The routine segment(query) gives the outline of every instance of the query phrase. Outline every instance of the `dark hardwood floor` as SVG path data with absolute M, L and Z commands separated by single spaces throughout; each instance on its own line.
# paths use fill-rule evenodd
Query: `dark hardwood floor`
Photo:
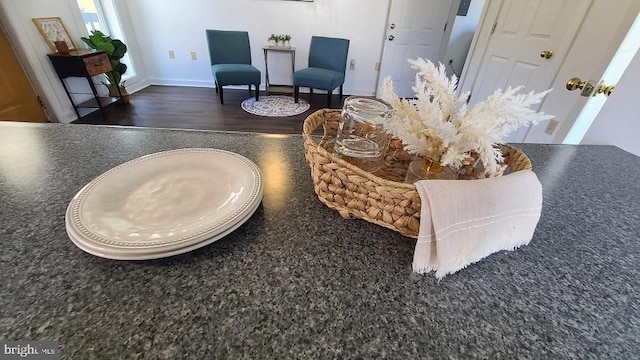
M 224 96 L 225 104 L 221 105 L 214 88 L 179 87 L 171 86 L 151 86 L 131 95 L 130 100 L 130 105 L 123 107 L 118 104 L 112 104 L 106 109 L 107 119 L 103 119 L 100 110 L 73 122 L 87 124 L 189 129 L 235 131 L 286 134 L 302 134 L 302 125 L 307 116 L 319 109 L 326 107 L 326 94 L 300 94 L 301 98 L 309 102 L 311 106 L 309 110 L 302 114 L 290 117 L 269 117 L 257 116 L 246 112 L 240 107 L 241 102 L 251 96 L 248 90 L 224 89 Z M 332 99 L 332 108 L 341 108 L 346 95 L 342 100 L 335 94 Z M 260 96 L 265 96 L 263 91 Z

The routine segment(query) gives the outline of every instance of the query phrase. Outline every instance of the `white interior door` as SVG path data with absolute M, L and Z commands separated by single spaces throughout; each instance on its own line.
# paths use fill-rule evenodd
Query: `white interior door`
M 461 92 L 473 90 L 471 103 L 480 101 L 498 87 L 513 85 L 525 85 L 527 90 L 555 89 L 544 99 L 539 110 L 555 116 L 558 126 L 549 129 L 546 122 L 518 132 L 507 141 L 516 142 L 560 143 L 568 141 L 578 123 L 587 118 L 593 119 L 597 114 L 604 100 L 604 95 L 582 97 L 579 91 L 567 91 L 565 85 L 570 78 L 576 77 L 597 82 L 602 79 L 606 84 L 616 83 L 617 79 L 605 77 L 605 73 L 624 38 L 631 28 L 640 10 L 640 0 L 619 0 L 615 2 L 604 0 L 531 1 L 487 0 L 480 27 L 474 38 L 459 88 Z M 519 24 L 539 13 L 547 12 L 546 16 L 539 17 L 539 23 L 544 25 L 566 27 L 561 46 L 553 49 L 554 55 L 547 61 L 541 57 L 536 65 L 532 60 L 515 60 L 494 54 L 492 42 L 501 36 L 502 47 L 509 47 L 523 51 L 529 51 L 519 46 L 523 39 L 499 35 L 500 19 Z M 533 21 L 536 37 L 540 37 L 540 26 Z M 542 49 L 535 49 L 534 55 L 540 56 Z M 496 30 L 491 34 L 494 23 Z M 514 6 L 521 7 L 517 12 Z M 608 24 L 603 27 L 596 24 Z
M 616 84 L 638 48 L 640 35 L 637 18 L 640 11 L 640 0 L 618 0 L 614 2 L 603 0 L 594 0 L 573 43 L 567 57 L 551 87 L 555 89 L 544 102 L 540 110 L 554 115 L 559 123 L 555 131 L 546 131 L 546 124 L 540 124 L 529 129 L 525 142 L 551 143 L 579 143 L 599 111 L 608 100 L 604 95 L 580 96 L 580 91 L 568 91 L 565 87 L 568 80 L 575 77 L 592 81 L 597 84 L 601 81 L 606 85 Z M 593 24 L 608 24 L 604 28 Z M 636 117 L 636 113 L 630 113 L 626 116 Z
M 415 75 L 415 70 L 411 69 L 407 59 L 419 57 L 428 59 L 435 63 L 443 59 L 459 0 L 391 0 L 391 6 L 389 14 L 379 77 L 377 95 L 380 96 L 383 80 L 388 76 L 392 77 L 396 95 L 403 97 L 414 97 L 413 87 Z
M 593 0 L 538 0 L 532 1 L 504 0 L 499 6 L 497 18 L 493 23 L 487 46 L 483 55 L 481 63 L 471 87 L 470 105 L 474 104 L 485 99 L 497 89 L 523 85 L 527 91 L 543 91 L 550 87 L 567 54 L 569 48 L 592 1 Z M 522 128 L 510 135 L 509 142 L 522 142 L 529 128 Z M 541 55 L 546 51 L 546 56 Z

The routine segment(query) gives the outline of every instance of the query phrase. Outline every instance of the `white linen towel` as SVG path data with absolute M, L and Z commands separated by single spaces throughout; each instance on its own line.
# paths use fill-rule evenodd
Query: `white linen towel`
M 423 180 L 415 183 L 421 199 L 421 219 L 418 238 L 414 254 L 413 267 L 414 272 L 425 273 L 435 270 L 438 279 L 455 272 L 493 253 L 503 250 L 513 250 L 530 242 L 540 217 L 542 204 L 542 188 L 535 173 L 529 170 L 523 170 L 495 178 L 472 180 Z

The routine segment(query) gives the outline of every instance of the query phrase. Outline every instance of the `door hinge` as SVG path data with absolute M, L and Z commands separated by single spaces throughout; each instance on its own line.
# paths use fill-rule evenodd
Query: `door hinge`
M 46 109 L 46 105 L 45 104 L 40 96 L 37 96 L 37 99 L 43 109 Z
M 443 31 L 444 33 L 446 31 L 448 24 L 449 23 L 445 23 Z
M 497 26 L 497 19 L 494 23 L 492 28 L 490 34 L 493 34 L 494 33 Z

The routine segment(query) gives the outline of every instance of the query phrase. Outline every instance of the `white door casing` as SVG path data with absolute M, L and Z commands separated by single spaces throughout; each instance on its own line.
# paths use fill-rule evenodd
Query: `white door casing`
M 430 60 L 435 63 L 442 62 L 460 0 L 391 0 L 391 4 L 388 18 L 377 88 L 377 96 L 381 97 L 381 88 L 386 77 L 390 76 L 393 80 L 394 88 L 397 95 L 403 97 L 413 97 L 414 93 L 412 89 L 415 77 L 415 71 L 410 66 L 407 60 L 420 57 Z
M 589 98 L 581 97 L 578 91 L 570 92 L 564 88 L 568 79 L 574 77 L 598 81 L 601 77 L 640 10 L 640 2 L 635 0 L 619 0 L 614 3 L 603 0 L 592 0 L 581 18 L 561 18 L 557 21 L 579 22 L 575 34 L 562 42 L 567 45 L 566 49 L 555 51 L 551 59 L 556 58 L 557 63 L 554 71 L 551 60 L 544 66 L 552 72 L 550 79 L 543 79 L 551 82 L 541 89 L 535 88 L 521 82 L 506 85 L 526 85 L 526 91 L 550 88 L 554 89 L 545 99 L 538 110 L 554 115 L 559 124 L 551 135 L 546 133 L 547 122 L 526 129 L 522 129 L 507 140 L 516 141 L 547 143 L 560 143 L 564 141 L 575 121 L 588 101 L 604 101 L 601 95 Z M 471 90 L 485 74 L 479 69 L 486 63 L 487 56 L 485 50 L 489 48 L 492 40 L 491 29 L 501 13 L 502 6 L 510 2 L 503 0 L 487 0 L 478 30 L 474 37 L 460 83 L 459 92 Z M 547 6 L 559 6 L 554 10 L 547 10 L 555 13 L 566 7 L 567 2 L 549 1 Z M 481 101 L 487 94 L 472 94 L 472 102 Z M 531 84 L 542 83 L 543 77 L 536 74 Z M 512 2 L 524 6 L 532 6 L 530 2 Z M 490 93 L 498 87 L 497 82 L 492 90 L 487 88 L 486 92 Z M 609 81 L 605 83 L 615 83 L 616 79 Z M 511 45 L 515 47 L 518 43 L 514 41 Z M 541 4 L 538 0 L 533 4 Z M 570 13 L 575 13 L 575 7 Z
M 637 138 L 640 133 L 640 122 L 637 115 L 640 113 L 640 103 L 637 99 L 637 93 L 634 87 L 640 84 L 640 51 L 638 51 L 627 68 L 623 76 L 617 84 L 612 94 L 589 128 L 581 143 L 586 144 L 613 144 L 640 157 L 640 143 Z

